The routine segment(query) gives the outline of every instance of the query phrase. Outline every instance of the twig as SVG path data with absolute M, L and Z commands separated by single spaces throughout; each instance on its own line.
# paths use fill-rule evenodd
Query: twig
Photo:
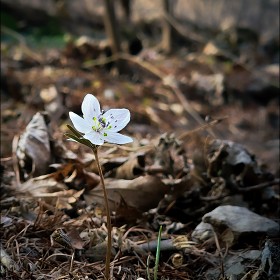
M 224 273 L 224 255 L 222 253 L 221 249 L 217 235 L 215 231 L 213 231 L 215 241 L 218 251 L 219 254 L 221 258 L 221 270 L 222 276 L 223 278 L 225 274 Z
M 71 258 L 69 272 L 72 273 L 73 269 L 73 265 L 74 259 L 75 251 L 73 248 L 73 252 Z
M 130 61 L 136 64 L 158 77 L 167 88 L 174 93 L 177 98 L 181 103 L 185 111 L 196 121 L 201 125 L 205 125 L 205 122 L 196 111 L 192 108 L 187 100 L 181 91 L 178 87 L 175 77 L 171 77 L 171 83 L 169 77 L 162 71 L 150 63 L 144 61 L 138 57 L 133 56 L 128 54 L 120 53 L 105 59 L 101 59 L 88 62 L 83 66 L 87 68 L 94 66 L 100 65 L 115 61 L 121 59 Z M 214 133 L 208 130 L 211 135 L 215 137 Z
M 227 116 L 219 119 L 212 120 L 211 122 L 204 124 L 201 126 L 192 130 L 188 131 L 187 131 L 179 136 L 178 138 L 179 140 L 183 140 L 188 137 L 188 136 L 192 134 L 200 131 L 213 126 L 228 118 Z
M 148 255 L 146 265 L 146 272 L 148 279 L 148 280 L 152 279 L 150 277 L 149 267 L 150 263 L 150 255 Z
M 248 187 L 243 187 L 245 188 L 238 187 L 237 190 L 241 192 L 248 192 L 258 190 L 271 186 L 276 185 L 280 183 L 280 179 L 278 178 L 274 179 L 273 181 L 261 183 L 257 185 Z
M 46 262 L 50 259 L 54 257 L 61 256 L 66 257 L 70 259 L 72 256 L 73 255 L 69 255 L 62 253 L 55 253 L 53 254 L 48 256 L 44 261 L 45 262 Z
M 14 38 L 19 42 L 22 49 L 25 53 L 26 55 L 30 57 L 34 60 L 39 63 L 42 63 L 42 58 L 38 55 L 36 54 L 27 46 L 25 38 L 20 34 L 9 28 L 1 25 L 1 32 L 5 33 L 10 36 Z
M 219 194 L 215 196 L 203 197 L 205 196 L 200 196 L 200 198 L 202 201 L 206 201 L 208 202 L 222 199 L 228 196 L 230 196 L 230 194 Z
M 174 17 L 170 16 L 169 14 L 164 12 L 163 14 L 165 18 L 174 29 L 182 36 L 188 39 L 190 39 L 197 43 L 205 44 L 206 43 L 208 39 L 206 39 L 197 33 L 193 32 L 192 30 L 188 29 L 177 21 Z

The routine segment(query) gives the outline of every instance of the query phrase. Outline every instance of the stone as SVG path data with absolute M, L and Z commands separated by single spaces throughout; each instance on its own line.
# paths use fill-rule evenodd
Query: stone
M 279 224 L 272 220 L 261 216 L 251 211 L 244 207 L 234 206 L 228 205 L 224 205 L 218 207 L 212 211 L 204 215 L 202 219 L 203 223 L 208 223 L 212 225 L 215 231 L 221 233 L 227 229 L 231 230 L 234 236 L 234 241 L 237 241 L 241 235 L 248 237 L 255 235 L 266 235 L 275 236 L 279 235 Z
M 193 238 L 191 239 L 197 242 L 203 242 L 213 237 L 214 236 L 213 232 L 213 228 L 211 224 L 202 222 L 199 224 L 198 224 L 192 233 L 191 237 Z

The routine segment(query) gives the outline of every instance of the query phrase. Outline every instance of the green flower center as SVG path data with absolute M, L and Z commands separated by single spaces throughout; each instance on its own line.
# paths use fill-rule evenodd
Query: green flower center
M 107 122 L 105 117 L 101 114 L 98 118 L 96 117 L 93 118 L 93 124 L 92 129 L 97 132 L 101 132 L 104 129 L 110 129 L 113 127 L 110 124 L 110 122 Z M 109 135 L 107 133 L 103 133 L 104 137 L 105 136 Z

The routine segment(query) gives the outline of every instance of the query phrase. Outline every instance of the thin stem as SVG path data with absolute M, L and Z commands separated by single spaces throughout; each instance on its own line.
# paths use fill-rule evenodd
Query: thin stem
M 161 242 L 162 226 L 163 225 L 161 225 L 159 230 L 157 244 L 156 257 L 154 271 L 154 280 L 157 280 L 158 270 L 159 263 Z
M 107 219 L 107 228 L 108 234 L 107 249 L 106 253 L 105 270 L 105 279 L 108 280 L 110 279 L 110 264 L 111 254 L 112 242 L 112 238 L 111 234 L 112 230 L 111 220 L 110 213 L 108 198 L 107 193 L 105 186 L 104 178 L 103 174 L 99 160 L 97 148 L 93 148 L 93 150 L 95 157 L 99 173 L 101 179 L 101 183 L 103 191 L 104 197 L 105 207 Z

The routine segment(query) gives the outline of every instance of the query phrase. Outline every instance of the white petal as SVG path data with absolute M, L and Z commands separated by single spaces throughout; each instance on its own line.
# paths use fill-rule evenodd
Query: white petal
M 87 94 L 84 98 L 84 99 L 82 103 L 82 110 L 84 118 L 89 121 L 93 119 L 94 117 L 98 117 L 101 113 L 100 106 L 99 102 L 96 97 L 91 94 Z
M 76 114 L 72 112 L 69 112 L 69 116 L 76 130 L 77 130 L 82 133 L 85 133 L 90 131 L 92 129 L 87 121 Z
M 124 144 L 128 143 L 133 142 L 133 139 L 130 137 L 123 135 L 119 133 L 113 132 L 108 132 L 106 137 L 105 135 L 104 138 L 104 139 L 106 142 L 118 144 Z
M 92 144 L 97 145 L 102 145 L 104 142 L 103 138 L 102 138 L 100 133 L 93 131 L 91 131 L 91 132 L 84 135 L 84 138 L 89 140 Z
M 106 119 L 106 123 L 108 123 L 109 122 L 111 127 L 110 131 L 113 132 L 117 132 L 124 128 L 128 123 L 130 120 L 130 111 L 127 109 L 111 109 L 104 113 L 104 118 Z

